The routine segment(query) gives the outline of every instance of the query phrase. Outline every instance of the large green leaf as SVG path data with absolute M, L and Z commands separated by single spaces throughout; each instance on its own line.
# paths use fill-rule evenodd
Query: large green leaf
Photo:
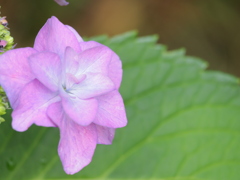
M 206 63 L 196 58 L 185 56 L 184 50 L 168 51 L 161 45 L 156 45 L 156 36 L 137 38 L 135 32 L 132 32 L 109 39 L 105 36 L 94 38 L 100 42 L 109 46 L 120 56 L 123 62 L 124 74 L 121 91 L 125 101 L 129 123 L 127 127 L 117 130 L 116 137 L 112 145 L 98 145 L 97 149 L 91 164 L 78 173 L 72 176 L 66 175 L 63 170 L 57 154 L 57 146 L 59 138 L 59 131 L 55 128 L 31 127 L 28 131 L 21 133 L 11 130 L 10 119 L 0 125 L 0 179 L 8 180 L 35 179 L 33 180 L 50 179 L 138 179 L 187 180 L 240 180 L 240 88 L 238 79 L 232 76 L 218 72 L 206 71 Z

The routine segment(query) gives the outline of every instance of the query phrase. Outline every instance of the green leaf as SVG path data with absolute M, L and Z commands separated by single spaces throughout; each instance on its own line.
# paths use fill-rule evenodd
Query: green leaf
M 50 179 L 131 179 L 186 180 L 240 180 L 240 91 L 239 80 L 232 76 L 220 72 L 206 71 L 207 64 L 198 58 L 184 56 L 184 50 L 167 51 L 165 46 L 156 44 L 157 36 L 150 36 L 137 38 L 135 32 L 130 32 L 110 39 L 106 36 L 96 37 L 98 41 L 110 47 L 122 58 L 124 73 L 121 91 L 125 101 L 129 123 L 125 128 L 118 129 L 113 144 L 109 146 L 99 144 L 91 164 L 78 173 L 72 176 L 66 175 L 63 170 L 57 154 L 57 146 L 59 138 L 58 129 L 32 126 L 28 131 L 21 133 L 11 130 L 10 119 L 0 126 L 0 179 L 9 180 L 16 179 L 20 180 L 31 179 L 35 180 Z

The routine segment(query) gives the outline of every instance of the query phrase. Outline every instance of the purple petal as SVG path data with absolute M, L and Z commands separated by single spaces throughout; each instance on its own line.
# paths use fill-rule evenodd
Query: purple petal
M 96 147 L 97 141 L 97 133 L 94 124 L 85 127 L 81 126 L 76 123 L 75 123 L 69 119 L 64 119 L 60 128 L 60 140 L 58 148 L 58 152 L 63 165 L 64 169 L 67 174 L 72 174 L 76 173 L 86 166 L 90 163 Z
M 93 41 L 89 41 L 87 42 L 82 42 L 81 41 L 80 46 L 82 50 L 83 51 L 88 50 L 88 49 L 100 46 L 104 46 L 103 45 L 97 42 Z
M 69 4 L 67 1 L 63 0 L 54 0 L 55 2 L 62 6 L 65 6 Z
M 127 122 L 126 114 L 122 98 L 118 91 L 113 91 L 105 95 L 103 95 L 97 98 L 99 105 L 97 116 L 93 122 L 99 125 L 108 127 L 113 128 L 118 128 L 126 126 Z
M 73 76 L 75 75 L 69 74 L 67 74 L 65 75 L 66 79 L 65 81 L 66 89 L 71 89 L 76 85 L 74 84 L 79 84 L 81 82 L 85 79 L 86 79 L 86 75 L 84 75 L 84 74 L 77 77 Z M 73 93 L 72 91 L 71 93 Z
M 117 89 L 119 89 L 122 79 L 122 63 L 117 55 L 117 54 L 114 53 L 112 57 L 111 61 L 109 65 L 109 73 L 108 75 L 113 82 L 114 82 L 116 90 Z
M 78 74 L 97 73 L 102 73 L 103 75 L 107 75 L 108 73 L 109 64 L 111 60 L 113 52 L 108 48 L 107 47 L 102 45 L 103 46 L 100 46 L 88 49 L 79 54 L 79 67 L 77 75 Z
M 19 101 L 18 105 L 14 110 L 12 114 L 13 122 L 12 120 L 12 125 L 15 130 L 19 131 L 23 131 L 27 130 L 29 126 L 30 126 L 34 123 L 40 126 L 44 126 L 48 127 L 51 126 L 55 127 L 55 125 L 46 115 L 46 111 L 48 106 L 53 103 L 57 101 L 60 101 L 60 98 L 54 93 L 44 86 L 37 80 L 34 80 L 27 85 L 26 85 L 19 97 Z
M 6 92 L 10 102 L 12 108 L 16 108 L 16 101 L 20 93 L 25 85 L 35 78 L 31 70 L 27 60 L 28 57 L 33 54 L 37 51 L 31 48 L 21 48 L 19 49 L 11 50 L 6 52 L 0 56 L 0 65 L 1 63 L 0 70 L 0 83 Z
M 98 96 L 114 90 L 115 87 L 113 83 L 108 77 L 101 74 L 91 74 L 89 73 L 86 78 L 85 80 L 78 84 L 74 84 L 71 89 L 70 92 L 81 99 L 86 99 Z
M 64 115 L 64 112 L 61 101 L 60 102 L 56 102 L 51 104 L 51 105 L 48 106 L 47 110 L 47 114 L 50 119 L 55 123 L 53 124 L 57 124 L 55 125 L 59 127 L 61 126 L 61 122 Z
M 108 68 L 108 75 L 113 82 L 114 82 L 116 89 L 119 89 L 121 83 L 122 77 L 122 64 L 118 56 L 113 51 L 112 55 Z M 90 42 L 84 42 L 80 43 L 81 48 L 83 51 L 100 46 L 104 46 L 103 45 L 97 42 L 93 41 L 88 41 Z M 111 51 L 110 48 L 109 51 Z
M 72 47 L 75 51 L 80 52 L 82 52 L 81 51 L 78 40 L 73 32 L 67 27 L 60 22 L 57 18 L 53 16 L 53 17 L 49 19 L 41 29 L 38 34 L 35 40 L 34 47 L 37 50 L 41 52 L 42 51 L 48 51 L 57 53 L 60 57 L 63 57 L 65 50 L 66 47 L 68 46 Z
M 61 126 L 61 122 L 63 118 L 64 115 L 65 117 L 65 115 L 62 105 L 61 101 L 53 103 L 52 104 L 48 106 L 47 111 L 47 115 L 54 123 L 54 125 L 55 123 L 57 127 L 60 127 Z
M 115 130 L 114 128 L 110 128 L 97 125 L 96 126 L 98 137 L 98 142 L 96 143 L 101 144 L 112 144 L 112 140 L 114 139 Z
M 61 93 L 62 103 L 63 108 L 66 114 L 73 120 L 80 125 L 85 126 L 86 126 L 93 122 L 94 118 L 95 118 L 98 106 L 97 100 L 94 99 L 82 100 L 76 97 L 70 97 L 66 92 L 66 95 L 63 94 L 65 93 Z
M 97 132 L 96 128 L 94 124 L 84 127 L 79 125 L 66 116 L 63 111 L 60 103 L 53 103 L 48 109 L 48 114 L 53 121 L 59 124 L 60 132 L 60 140 L 58 148 L 58 152 L 64 168 L 65 172 L 69 174 L 73 174 L 79 171 L 91 162 L 97 142 Z
M 82 38 L 77 32 L 74 28 L 68 25 L 64 25 L 71 30 L 75 35 L 78 40 L 78 42 L 83 42 L 83 39 Z
M 76 74 L 79 66 L 79 61 L 78 63 L 79 58 L 79 54 L 70 47 L 67 47 L 65 50 L 65 52 L 63 64 L 63 69 L 66 71 L 62 73 L 65 73 Z
M 62 72 L 61 66 L 61 62 L 59 57 L 57 54 L 48 52 L 41 52 L 43 53 L 38 53 L 33 55 L 29 57 L 29 63 L 33 73 L 35 74 L 36 78 L 52 91 L 57 91 L 58 89 L 59 83 L 59 79 L 61 76 L 61 70 Z

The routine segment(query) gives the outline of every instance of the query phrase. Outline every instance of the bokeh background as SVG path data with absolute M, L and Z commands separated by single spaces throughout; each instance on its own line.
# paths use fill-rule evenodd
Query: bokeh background
M 22 1 L 14 0 L 0 0 L 1 10 L 1 16 L 6 16 L 13 36 L 18 47 L 32 46 L 37 33 L 49 17 L 53 15 L 58 17 L 64 23 L 72 26 L 83 36 L 94 36 L 104 34 L 111 36 L 131 30 L 137 30 L 140 36 L 154 34 L 158 34 L 160 38 L 158 42 L 167 45 L 170 50 L 183 47 L 186 48 L 187 55 L 197 56 L 209 62 L 209 69 L 220 70 L 240 77 L 240 0 L 69 0 L 70 4 L 64 7 L 59 6 L 52 0 L 26 0 Z

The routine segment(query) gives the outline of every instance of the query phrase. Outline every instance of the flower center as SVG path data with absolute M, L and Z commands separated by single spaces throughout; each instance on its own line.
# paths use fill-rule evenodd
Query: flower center
M 66 79 L 65 83 L 62 84 L 62 87 L 66 93 L 71 94 L 72 94 L 71 92 L 72 88 L 73 90 L 75 86 L 80 84 L 81 82 L 85 80 L 86 76 L 85 74 L 82 74 L 77 77 L 72 74 L 68 73 L 66 75 Z

